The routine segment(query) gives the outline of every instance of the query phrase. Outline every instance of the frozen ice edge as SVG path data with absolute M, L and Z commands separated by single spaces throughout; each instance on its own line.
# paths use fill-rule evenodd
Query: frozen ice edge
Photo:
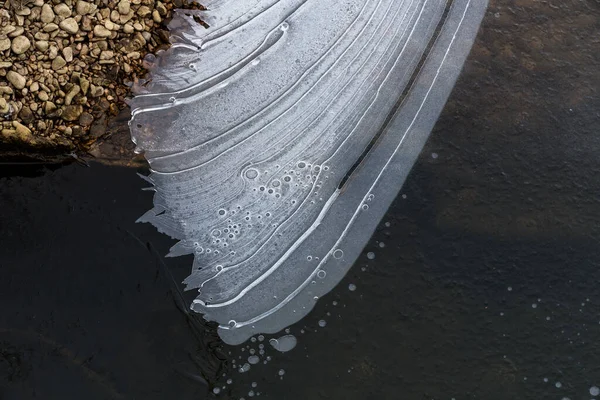
M 421 14 L 428 4 L 446 5 L 448 9 L 441 29 L 412 87 L 379 136 L 378 141 L 341 189 L 336 188 L 328 197 L 318 214 L 300 236 L 291 242 L 284 254 L 271 261 L 269 268 L 226 300 L 210 303 L 200 298 L 194 301 L 191 308 L 220 323 L 219 333 L 224 341 L 233 344 L 240 343 L 256 333 L 274 333 L 297 321 L 309 312 L 315 304 L 314 298 L 319 297 L 331 290 L 341 279 L 359 255 L 378 223 L 397 194 L 423 146 L 451 90 L 474 40 L 487 3 L 479 0 L 429 1 L 423 0 L 409 2 L 421 4 Z M 186 254 L 192 252 L 186 246 L 190 239 L 183 228 L 172 225 L 170 220 L 157 218 L 158 214 L 169 212 L 175 197 L 163 197 L 160 192 L 169 188 L 167 179 L 183 170 L 194 171 L 195 166 L 178 170 L 162 164 L 155 170 L 155 160 L 176 158 L 178 153 L 187 153 L 187 149 L 166 148 L 151 135 L 140 140 L 140 131 L 136 132 L 135 125 L 141 113 L 151 114 L 162 108 L 173 107 L 163 99 L 190 88 L 164 80 L 133 100 L 132 136 L 141 150 L 145 150 L 152 167 L 152 173 L 149 178 L 156 186 L 155 208 L 140 219 L 151 222 L 160 230 L 183 241 L 174 247 L 173 255 Z M 274 305 L 264 299 L 277 291 L 274 285 L 286 278 L 285 272 L 297 265 L 299 258 L 297 254 L 322 254 L 321 260 L 313 267 L 307 268 L 298 284 Z M 223 269 L 200 284 L 191 285 L 200 287 L 222 273 Z M 317 271 L 325 271 L 328 279 L 316 279 Z M 274 233 L 265 239 L 263 246 L 270 246 Z M 332 257 L 333 253 L 342 249 L 344 254 L 341 258 Z M 208 84 L 202 90 L 220 90 Z M 157 70 L 152 73 L 160 77 L 161 71 Z M 184 221 L 187 215 L 177 215 Z M 296 2 L 302 6 L 309 2 Z M 368 211 L 362 208 L 368 203 Z M 295 211 L 288 219 L 294 219 Z

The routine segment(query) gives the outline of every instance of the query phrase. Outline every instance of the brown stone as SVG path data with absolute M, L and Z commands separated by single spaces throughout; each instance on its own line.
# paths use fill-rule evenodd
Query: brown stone
M 80 105 L 70 105 L 63 108 L 61 116 L 63 120 L 70 121 L 77 121 L 82 113 L 83 113 L 83 107 Z
M 28 106 L 24 106 L 19 113 L 18 116 L 25 124 L 30 124 L 34 119 L 34 115 L 30 108 Z
M 91 125 L 94 120 L 93 116 L 89 113 L 85 112 L 84 114 L 83 112 L 79 118 L 79 124 L 82 126 L 86 127 Z

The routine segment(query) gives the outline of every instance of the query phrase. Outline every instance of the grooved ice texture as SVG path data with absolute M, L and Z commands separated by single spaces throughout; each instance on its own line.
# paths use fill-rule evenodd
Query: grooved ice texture
M 208 11 L 179 10 L 170 25 L 173 47 L 153 59 L 149 81 L 135 88 L 137 96 L 132 100 L 131 134 L 139 152 L 144 152 L 152 168 L 148 180 L 155 186 L 154 208 L 139 218 L 179 241 L 171 250 L 170 256 L 194 254 L 193 269 L 184 284 L 200 292 L 190 307 L 220 324 L 219 334 L 227 343 L 240 343 L 258 332 L 275 333 L 310 312 L 317 299 L 335 286 L 353 264 L 399 190 L 425 142 L 453 86 L 473 42 L 486 6 L 486 0 L 213 0 L 204 3 Z M 209 29 L 193 21 L 194 15 L 202 17 Z

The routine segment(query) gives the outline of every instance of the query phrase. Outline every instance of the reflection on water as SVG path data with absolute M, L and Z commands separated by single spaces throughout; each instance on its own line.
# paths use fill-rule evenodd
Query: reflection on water
M 600 374 L 597 339 L 600 334 L 600 277 L 599 130 L 598 3 L 591 1 L 548 3 L 528 1 L 492 1 L 476 45 L 447 106 L 407 183 L 352 271 L 334 291 L 322 299 L 308 317 L 289 329 L 299 340 L 292 352 L 280 353 L 267 344 L 270 362 L 256 364 L 243 374 L 232 368 L 234 357 L 238 368 L 248 362 L 249 348 L 224 348 L 206 331 L 199 342 L 175 304 L 158 258 L 147 247 L 149 241 L 161 256 L 172 243 L 146 226 L 131 223 L 151 202 L 136 176 L 128 169 L 70 166 L 39 177 L 0 180 L 0 263 L 4 277 L 0 282 L 0 394 L 8 399 L 47 398 L 204 398 L 218 381 L 218 398 L 249 399 L 249 392 L 271 399 L 585 399 L 599 396 Z M 178 280 L 188 273 L 188 260 L 167 260 Z M 257 350 L 268 339 L 247 344 Z

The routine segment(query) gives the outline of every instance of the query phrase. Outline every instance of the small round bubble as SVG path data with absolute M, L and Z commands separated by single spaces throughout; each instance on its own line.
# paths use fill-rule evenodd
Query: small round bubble
M 259 173 L 258 172 L 256 169 L 247 169 L 245 173 L 246 178 L 250 179 L 254 179 L 257 178 Z
M 343 256 L 344 255 L 343 250 L 339 249 L 336 249 L 333 253 L 333 257 L 336 259 L 341 259 Z

